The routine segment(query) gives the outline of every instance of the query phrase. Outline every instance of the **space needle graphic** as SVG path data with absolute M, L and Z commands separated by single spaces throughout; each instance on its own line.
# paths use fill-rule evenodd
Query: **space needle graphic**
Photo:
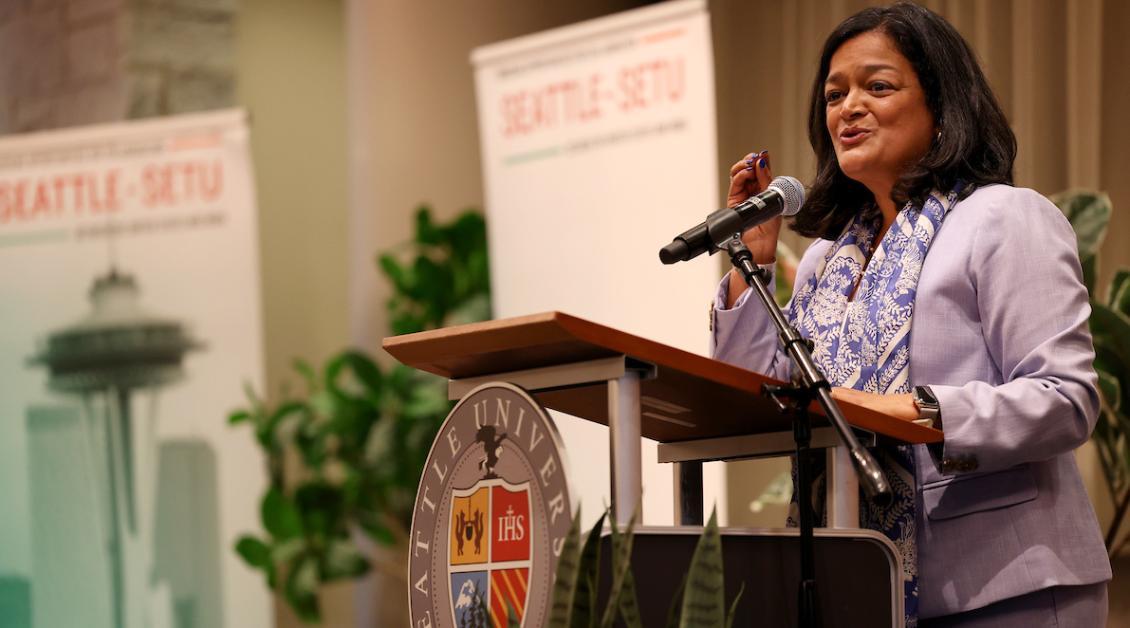
M 147 314 L 139 305 L 139 288 L 134 278 L 113 268 L 95 279 L 89 293 L 92 309 L 75 324 L 50 332 L 28 363 L 47 367 L 49 390 L 78 399 L 82 404 L 84 439 L 96 462 L 92 477 L 102 505 L 103 532 L 110 573 L 112 625 L 118 628 L 143 628 L 155 623 L 147 611 L 152 554 L 154 478 L 157 453 L 155 444 L 156 402 L 159 389 L 184 378 L 183 360 L 186 353 L 203 347 L 177 320 Z M 147 396 L 151 410 L 133 415 L 133 397 Z

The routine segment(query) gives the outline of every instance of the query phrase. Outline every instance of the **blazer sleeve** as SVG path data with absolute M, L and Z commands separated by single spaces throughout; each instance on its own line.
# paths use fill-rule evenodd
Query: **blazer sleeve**
M 1093 344 L 1088 327 L 1090 308 L 1077 253 L 1075 235 L 1067 219 L 1051 202 L 1031 190 L 1019 190 L 1006 201 L 984 208 L 983 223 L 973 237 L 970 270 L 987 351 L 998 368 L 1003 382 L 999 385 L 976 381 L 957 386 L 930 385 L 939 400 L 944 440 L 941 450 L 930 448 L 941 472 L 1001 470 L 1026 462 L 1044 460 L 1072 450 L 1086 442 L 1095 424 L 1099 408 Z
M 785 381 L 790 380 L 791 366 L 788 356 L 780 349 L 777 332 L 768 314 L 748 287 L 731 308 L 725 309 L 729 274 L 720 283 L 711 312 L 711 354 L 713 358 Z M 831 243 L 825 240 L 816 240 L 806 251 L 798 265 L 796 279 L 793 291 L 815 273 L 817 265 Z M 784 309 L 787 318 L 792 322 L 791 301 Z M 772 284 L 769 291 L 775 291 Z

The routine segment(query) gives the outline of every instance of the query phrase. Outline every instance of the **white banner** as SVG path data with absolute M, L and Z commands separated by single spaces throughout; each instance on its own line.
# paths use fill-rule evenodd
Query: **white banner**
M 672 237 L 713 211 L 717 198 L 715 106 L 709 17 L 703 0 L 686 0 L 663 3 L 480 48 L 473 52 L 482 147 L 495 315 L 500 318 L 556 309 L 697 353 L 705 353 L 708 345 L 708 296 L 718 279 L 717 264 L 707 261 L 662 267 L 657 253 Z M 572 482 L 582 504 L 586 521 L 593 521 L 610 498 L 606 427 L 556 414 L 572 465 Z M 644 521 L 649 524 L 672 523 L 672 470 L 656 463 L 655 443 L 644 443 Z M 723 517 L 722 468 L 709 464 L 706 473 L 707 511 L 716 502 Z
M 263 390 L 262 334 L 255 195 L 244 112 L 228 111 L 0 139 L 0 409 L 0 598 L 6 602 L 4 626 L 111 628 L 236 628 L 269 626 L 273 620 L 269 594 L 260 575 L 246 568 L 231 548 L 239 534 L 259 529 L 258 503 L 266 482 L 263 458 L 249 433 L 226 426 L 227 412 L 245 403 L 243 384 Z

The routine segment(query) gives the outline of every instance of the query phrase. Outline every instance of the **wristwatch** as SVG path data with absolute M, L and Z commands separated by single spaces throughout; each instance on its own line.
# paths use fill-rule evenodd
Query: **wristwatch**
M 941 429 L 941 418 L 940 405 L 937 398 L 928 386 L 916 386 L 913 390 L 912 397 L 919 413 L 919 418 L 913 422 L 918 424 L 936 429 Z

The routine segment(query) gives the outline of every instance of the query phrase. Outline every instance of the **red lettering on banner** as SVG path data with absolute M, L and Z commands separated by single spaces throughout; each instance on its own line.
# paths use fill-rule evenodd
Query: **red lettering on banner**
M 36 179 L 20 179 L 13 181 L 0 181 L 0 225 L 39 222 L 59 217 L 71 210 L 78 214 L 100 215 L 117 212 L 121 209 L 120 171 L 115 169 L 99 173 L 71 173 Z
M 152 164 L 144 168 L 142 174 L 142 203 L 149 208 L 169 207 L 184 203 L 201 202 L 213 202 L 219 199 L 223 190 L 223 179 L 222 164 L 218 160 L 210 162 L 183 162 L 159 164 Z
M 564 125 L 587 122 L 600 117 L 601 83 L 602 77 L 595 73 L 582 80 L 571 79 L 555 82 L 532 89 L 525 89 L 502 95 L 503 134 L 508 137 L 523 135 Z
M 678 58 L 671 60 L 655 60 L 624 68 L 620 71 L 619 80 L 621 91 L 620 109 L 624 111 L 629 111 L 648 108 L 660 104 L 678 102 L 686 94 L 685 59 Z
M 608 106 L 616 107 L 622 112 L 629 113 L 681 101 L 686 95 L 686 62 L 681 56 L 651 60 L 622 67 L 607 73 L 595 72 L 583 77 L 564 79 L 503 93 L 499 102 L 503 136 L 507 138 L 526 136 L 551 129 L 586 123 L 602 118 Z

